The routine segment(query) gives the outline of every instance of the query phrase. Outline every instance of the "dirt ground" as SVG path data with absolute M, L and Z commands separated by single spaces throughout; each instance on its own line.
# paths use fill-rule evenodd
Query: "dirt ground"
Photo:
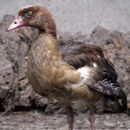
M 25 112 L 26 111 L 16 112 L 12 113 L 11 115 L 5 116 L 1 114 L 0 119 L 0 130 L 67 130 L 68 128 L 65 114 L 45 114 L 40 111 L 34 110 L 35 111 L 31 111 Z M 96 113 L 96 123 L 95 121 L 96 130 L 130 130 L 130 116 L 128 116 L 125 114 L 119 113 L 121 114 L 105 114 L 97 115 Z M 90 126 L 88 118 L 88 113 L 83 114 L 75 115 L 75 117 L 74 130 L 90 130 Z

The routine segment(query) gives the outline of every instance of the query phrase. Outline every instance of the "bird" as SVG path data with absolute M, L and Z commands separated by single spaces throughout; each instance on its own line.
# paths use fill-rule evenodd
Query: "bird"
M 68 130 L 73 130 L 74 119 L 73 112 L 71 104 L 72 101 L 81 100 L 89 107 L 90 111 L 89 118 L 91 129 L 95 130 L 95 126 L 94 107 L 95 103 L 100 100 L 101 97 L 105 95 L 114 98 L 119 99 L 123 105 L 124 109 L 126 109 L 126 96 L 122 89 L 121 89 L 120 85 L 117 81 L 117 74 L 112 63 L 109 60 L 101 47 L 94 45 L 88 45 L 81 42 L 62 44 L 58 44 L 56 29 L 56 25 L 54 21 L 51 13 L 44 7 L 37 5 L 33 5 L 29 6 L 26 6 L 19 10 L 18 16 L 12 23 L 8 28 L 8 32 L 9 31 L 25 26 L 28 26 L 33 28 L 37 28 L 39 32 L 37 39 L 33 42 L 29 51 L 28 58 L 27 70 L 27 74 L 29 82 L 32 86 L 35 92 L 43 96 L 50 98 L 54 98 L 58 100 L 62 104 L 65 106 L 68 125 Z

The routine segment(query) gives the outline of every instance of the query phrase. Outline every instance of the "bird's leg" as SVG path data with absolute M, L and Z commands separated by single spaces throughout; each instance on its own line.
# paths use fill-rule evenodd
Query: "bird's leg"
M 94 130 L 95 130 L 95 117 L 93 108 L 91 108 L 90 111 L 89 120 L 91 125 L 91 129 Z
M 72 107 L 70 106 L 66 106 L 66 111 L 67 121 L 69 126 L 69 130 L 73 130 L 73 126 L 74 120 Z

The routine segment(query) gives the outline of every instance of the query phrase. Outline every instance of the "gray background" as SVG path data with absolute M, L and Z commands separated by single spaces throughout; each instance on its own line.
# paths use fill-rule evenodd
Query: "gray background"
M 17 15 L 17 11 L 22 7 L 26 5 L 40 5 L 45 7 L 52 13 L 57 25 L 57 30 L 61 32 L 69 32 L 72 34 L 80 31 L 84 34 L 90 34 L 93 29 L 98 25 L 106 28 L 112 31 L 117 30 L 122 32 L 126 32 L 130 31 L 130 0 L 0 0 L 0 20 L 2 20 L 3 16 L 7 14 L 12 14 L 16 16 Z

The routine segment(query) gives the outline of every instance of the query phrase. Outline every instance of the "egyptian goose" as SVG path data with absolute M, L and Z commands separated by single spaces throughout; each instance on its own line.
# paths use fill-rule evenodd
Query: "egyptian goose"
M 52 18 L 51 14 L 44 8 L 39 6 L 28 6 L 23 8 L 19 11 L 17 19 L 9 26 L 8 31 L 10 31 L 23 26 L 28 26 L 36 28 L 39 30 L 39 35 L 37 39 L 33 43 L 29 52 L 28 63 L 28 76 L 29 82 L 32 86 L 35 91 L 40 94 L 52 98 L 56 98 L 60 102 L 66 106 L 67 119 L 69 126 L 69 130 L 73 130 L 73 124 L 74 120 L 71 105 L 71 101 L 78 100 L 83 100 L 87 104 L 90 109 L 90 115 L 89 119 L 91 124 L 91 130 L 95 130 L 94 121 L 95 123 L 94 115 L 93 106 L 103 95 L 107 95 L 121 100 L 123 104 L 124 108 L 126 108 L 126 97 L 124 93 L 117 82 L 117 75 L 113 67 L 112 63 L 108 60 L 107 56 L 103 52 L 103 51 L 100 47 L 92 45 L 88 45 L 79 42 L 74 44 L 70 43 L 58 46 L 58 43 L 56 35 L 56 27 L 55 23 Z

